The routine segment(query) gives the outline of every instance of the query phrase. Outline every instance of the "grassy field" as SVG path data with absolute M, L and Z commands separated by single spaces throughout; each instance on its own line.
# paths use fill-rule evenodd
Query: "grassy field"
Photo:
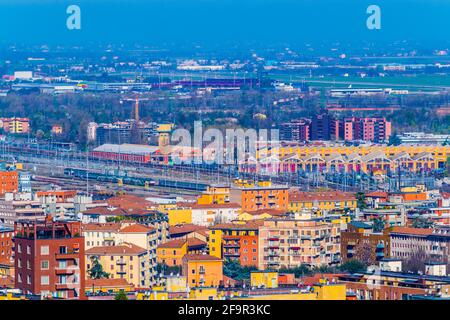
M 422 90 L 429 90 L 443 88 L 450 88 L 450 77 L 447 75 L 439 75 L 435 74 L 431 75 L 403 76 L 382 77 L 372 78 L 350 77 L 306 77 L 274 74 L 269 77 L 284 82 L 299 82 L 304 81 L 312 86 L 321 87 L 334 87 L 338 88 L 347 87 L 351 84 L 354 88 L 371 86 L 382 87 L 410 89 Z

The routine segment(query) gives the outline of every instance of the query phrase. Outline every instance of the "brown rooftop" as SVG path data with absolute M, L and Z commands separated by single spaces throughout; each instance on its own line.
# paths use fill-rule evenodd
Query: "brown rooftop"
M 112 246 L 100 246 L 91 248 L 86 250 L 85 253 L 89 255 L 136 255 L 144 253 L 148 251 L 145 249 L 130 243 L 123 243 L 123 244 Z

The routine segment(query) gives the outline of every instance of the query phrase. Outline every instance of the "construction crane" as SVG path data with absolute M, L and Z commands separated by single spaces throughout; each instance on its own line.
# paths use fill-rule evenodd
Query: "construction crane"
M 142 101 L 147 101 L 151 99 L 145 98 L 140 98 L 138 94 L 137 94 L 135 98 L 125 98 L 120 100 L 121 105 L 122 104 L 126 101 L 130 101 L 135 103 L 134 110 L 134 119 L 137 125 L 139 122 L 139 102 Z M 133 118 L 133 114 L 131 117 Z
M 139 132 L 139 124 L 140 120 L 139 113 L 139 102 L 142 101 L 147 101 L 151 99 L 145 98 L 140 98 L 138 94 L 136 94 L 135 98 L 125 98 L 120 100 L 121 105 L 122 104 L 126 101 L 131 101 L 135 103 L 134 106 L 134 122 L 132 125 L 131 129 L 132 143 L 136 143 L 140 144 L 141 142 L 141 138 Z M 131 114 L 131 118 L 133 118 L 133 114 Z

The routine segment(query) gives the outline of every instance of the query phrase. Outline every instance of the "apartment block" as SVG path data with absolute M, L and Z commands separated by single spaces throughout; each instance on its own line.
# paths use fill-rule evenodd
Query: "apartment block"
M 265 220 L 259 231 L 259 241 L 258 245 L 259 259 L 258 269 L 262 270 L 273 269 L 279 269 L 283 267 L 292 268 L 304 264 L 311 266 L 332 265 L 340 262 L 340 224 L 336 223 L 311 220 L 280 219 Z
M 220 285 L 223 280 L 223 264 L 222 259 L 210 255 L 202 254 L 190 254 L 183 256 L 182 269 L 182 275 L 187 277 L 188 286 L 191 288 L 194 287 L 216 287 Z
M 242 266 L 258 266 L 258 229 L 264 223 L 261 221 L 253 221 L 243 222 L 238 222 L 216 225 L 210 228 L 209 245 L 209 251 L 211 255 L 222 259 L 238 261 Z
M 84 240 L 81 234 L 81 222 L 53 222 L 51 218 L 43 221 L 16 222 L 15 229 L 15 287 L 24 293 L 40 295 L 44 297 L 49 297 L 71 299 L 84 299 L 85 279 L 85 263 Z
M 254 211 L 264 209 L 269 209 L 286 210 L 288 207 L 288 187 L 282 186 L 273 186 L 270 185 L 266 186 L 259 186 L 249 187 L 241 189 L 241 197 L 242 211 Z
M 0 225 L 0 264 L 7 264 L 11 263 L 13 256 L 13 247 L 14 230 L 13 228 L 5 227 Z
M 137 246 L 133 244 L 124 242 L 119 245 L 94 247 L 86 250 L 86 270 L 89 271 L 92 266 L 96 258 L 102 266 L 104 271 L 110 274 L 110 278 L 117 279 L 125 279 L 128 283 L 132 284 L 136 287 L 147 288 L 151 286 L 150 278 L 148 251 L 144 248 Z
M 383 232 L 373 232 L 372 226 L 366 223 L 357 221 L 353 221 L 347 225 L 347 230 L 341 232 L 341 255 L 343 263 L 356 257 L 355 252 L 360 245 L 366 245 L 370 247 L 372 255 L 374 261 L 379 261 L 385 258 L 390 258 L 390 243 L 389 230 L 387 229 Z

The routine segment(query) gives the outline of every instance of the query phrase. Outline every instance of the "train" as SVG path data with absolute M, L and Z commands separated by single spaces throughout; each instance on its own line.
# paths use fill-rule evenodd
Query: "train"
M 199 191 L 204 191 L 208 189 L 208 184 L 196 182 L 182 181 L 166 179 L 160 179 L 156 180 L 149 178 L 143 178 L 124 176 L 120 176 L 102 173 L 94 172 L 89 172 L 85 169 L 69 168 L 64 168 L 64 176 L 72 177 L 80 179 L 84 179 L 95 180 L 99 182 L 106 182 L 130 185 L 141 186 L 147 187 L 150 186 L 156 186 L 168 188 L 184 189 L 188 190 Z

